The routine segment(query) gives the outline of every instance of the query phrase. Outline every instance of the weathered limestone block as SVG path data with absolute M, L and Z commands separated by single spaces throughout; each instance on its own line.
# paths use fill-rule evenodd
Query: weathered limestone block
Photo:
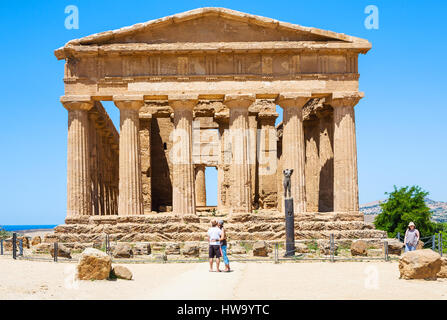
M 181 251 L 181 254 L 185 256 L 191 256 L 198 257 L 199 255 L 199 245 L 196 243 L 185 243 L 185 244 Z
M 133 276 L 132 272 L 126 267 L 124 266 L 119 265 L 117 266 L 113 266 L 111 273 L 112 277 L 114 276 L 119 279 L 130 280 L 132 280 Z
M 403 247 L 404 249 L 404 244 L 398 240 L 396 239 L 387 239 L 388 245 L 388 254 L 399 255 L 401 255 L 402 251 Z
M 438 273 L 441 269 L 442 262 L 439 254 L 430 249 L 421 249 L 423 250 L 410 251 L 403 254 L 399 260 L 399 264 L 400 278 L 405 279 L 436 279 Z
M 136 243 L 133 249 L 135 255 L 150 255 L 152 251 L 151 250 L 151 245 L 148 243 Z
M 133 252 L 132 248 L 129 244 L 125 243 L 118 243 L 114 249 L 112 254 L 114 258 L 129 258 L 133 257 Z
M 417 250 L 421 250 L 424 249 L 424 242 L 420 240 L 419 240 L 417 245 L 416 248 Z
M 266 242 L 264 241 L 258 241 L 254 243 L 253 248 L 253 256 L 267 257 L 268 255 L 268 246 Z
M 32 246 L 35 246 L 41 243 L 42 241 L 40 236 L 36 236 L 32 238 L 31 243 Z
M 354 256 L 367 256 L 367 252 L 368 246 L 366 242 L 362 240 L 355 240 L 351 245 L 351 255 Z
M 47 243 L 42 243 L 33 247 L 33 253 L 40 254 L 46 254 L 50 253 L 50 249 L 52 245 L 53 244 Z
M 166 245 L 165 252 L 168 255 L 179 255 L 180 253 L 180 245 L 177 243 L 169 243 Z
M 330 242 L 325 240 L 320 240 L 316 243 L 318 243 L 318 247 L 320 251 L 321 254 L 326 255 L 330 255 L 331 253 Z M 338 244 L 336 241 L 333 245 L 333 255 L 334 253 L 334 256 L 338 249 Z
M 108 278 L 110 274 L 112 262 L 111 257 L 104 252 L 93 248 L 88 248 L 83 251 L 80 257 L 79 262 L 77 266 L 77 278 L 80 280 L 104 280 Z
M 447 257 L 442 257 L 441 260 L 442 261 L 440 270 L 437 274 L 437 277 L 440 278 L 447 278 Z
M 62 244 L 58 244 L 57 256 L 60 257 L 71 259 L 71 251 L 69 248 Z M 51 245 L 50 248 L 50 253 L 53 258 L 54 258 L 55 254 L 54 245 Z
M 234 255 L 246 254 L 247 252 L 246 248 L 242 247 L 239 243 L 232 243 L 229 248 L 228 250 L 228 254 L 231 255 L 236 254 Z
M 307 245 L 303 243 L 295 243 L 295 252 L 298 253 L 308 253 L 309 251 L 309 249 Z

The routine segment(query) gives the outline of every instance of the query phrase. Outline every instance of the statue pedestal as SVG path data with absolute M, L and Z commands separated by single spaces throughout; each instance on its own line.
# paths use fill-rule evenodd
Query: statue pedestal
M 285 256 L 294 256 L 295 254 L 295 246 L 294 223 L 294 215 L 293 198 L 286 198 L 284 201 L 285 215 L 285 219 L 286 241 L 286 251 Z

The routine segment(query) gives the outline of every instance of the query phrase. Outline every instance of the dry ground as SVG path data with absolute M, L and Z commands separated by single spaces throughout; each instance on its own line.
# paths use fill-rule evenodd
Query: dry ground
M 396 262 L 343 262 L 283 263 L 279 264 L 267 263 L 232 263 L 233 272 L 229 273 L 208 272 L 208 265 L 205 263 L 127 264 L 134 274 L 134 280 L 130 281 L 121 280 L 113 281 L 73 281 L 75 264 L 18 260 L 14 261 L 8 256 L 0 256 L 0 299 L 447 299 L 447 280 L 428 281 L 420 280 L 399 280 L 398 266 Z

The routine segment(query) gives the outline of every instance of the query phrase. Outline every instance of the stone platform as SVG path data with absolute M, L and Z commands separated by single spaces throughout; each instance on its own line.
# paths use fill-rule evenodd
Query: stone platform
M 233 241 L 242 240 L 256 240 L 283 241 L 285 237 L 285 219 L 283 214 L 276 211 L 260 211 L 256 213 L 224 215 L 197 212 L 197 215 L 176 215 L 172 213 L 161 213 L 133 216 L 83 216 L 66 218 L 65 224 L 57 226 L 53 235 L 46 236 L 43 242 L 86 243 L 104 240 L 107 233 L 111 241 L 146 242 L 172 242 L 201 241 L 206 240 L 206 234 L 212 219 L 224 220 L 229 240 Z M 364 222 L 363 213 L 351 214 L 331 212 L 329 213 L 308 213 L 300 214 L 295 217 L 295 240 L 328 239 L 332 233 L 336 240 L 349 242 L 356 239 L 362 239 L 374 241 L 387 238 L 386 232 L 374 229 L 374 225 Z

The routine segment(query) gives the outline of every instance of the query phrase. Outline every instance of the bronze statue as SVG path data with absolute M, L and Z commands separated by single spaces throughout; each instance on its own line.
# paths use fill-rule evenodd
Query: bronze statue
M 284 190 L 284 197 L 286 200 L 288 192 L 290 198 L 291 196 L 291 180 L 290 178 L 293 172 L 293 169 L 285 169 L 284 171 L 283 169 L 284 178 L 283 182 Z

